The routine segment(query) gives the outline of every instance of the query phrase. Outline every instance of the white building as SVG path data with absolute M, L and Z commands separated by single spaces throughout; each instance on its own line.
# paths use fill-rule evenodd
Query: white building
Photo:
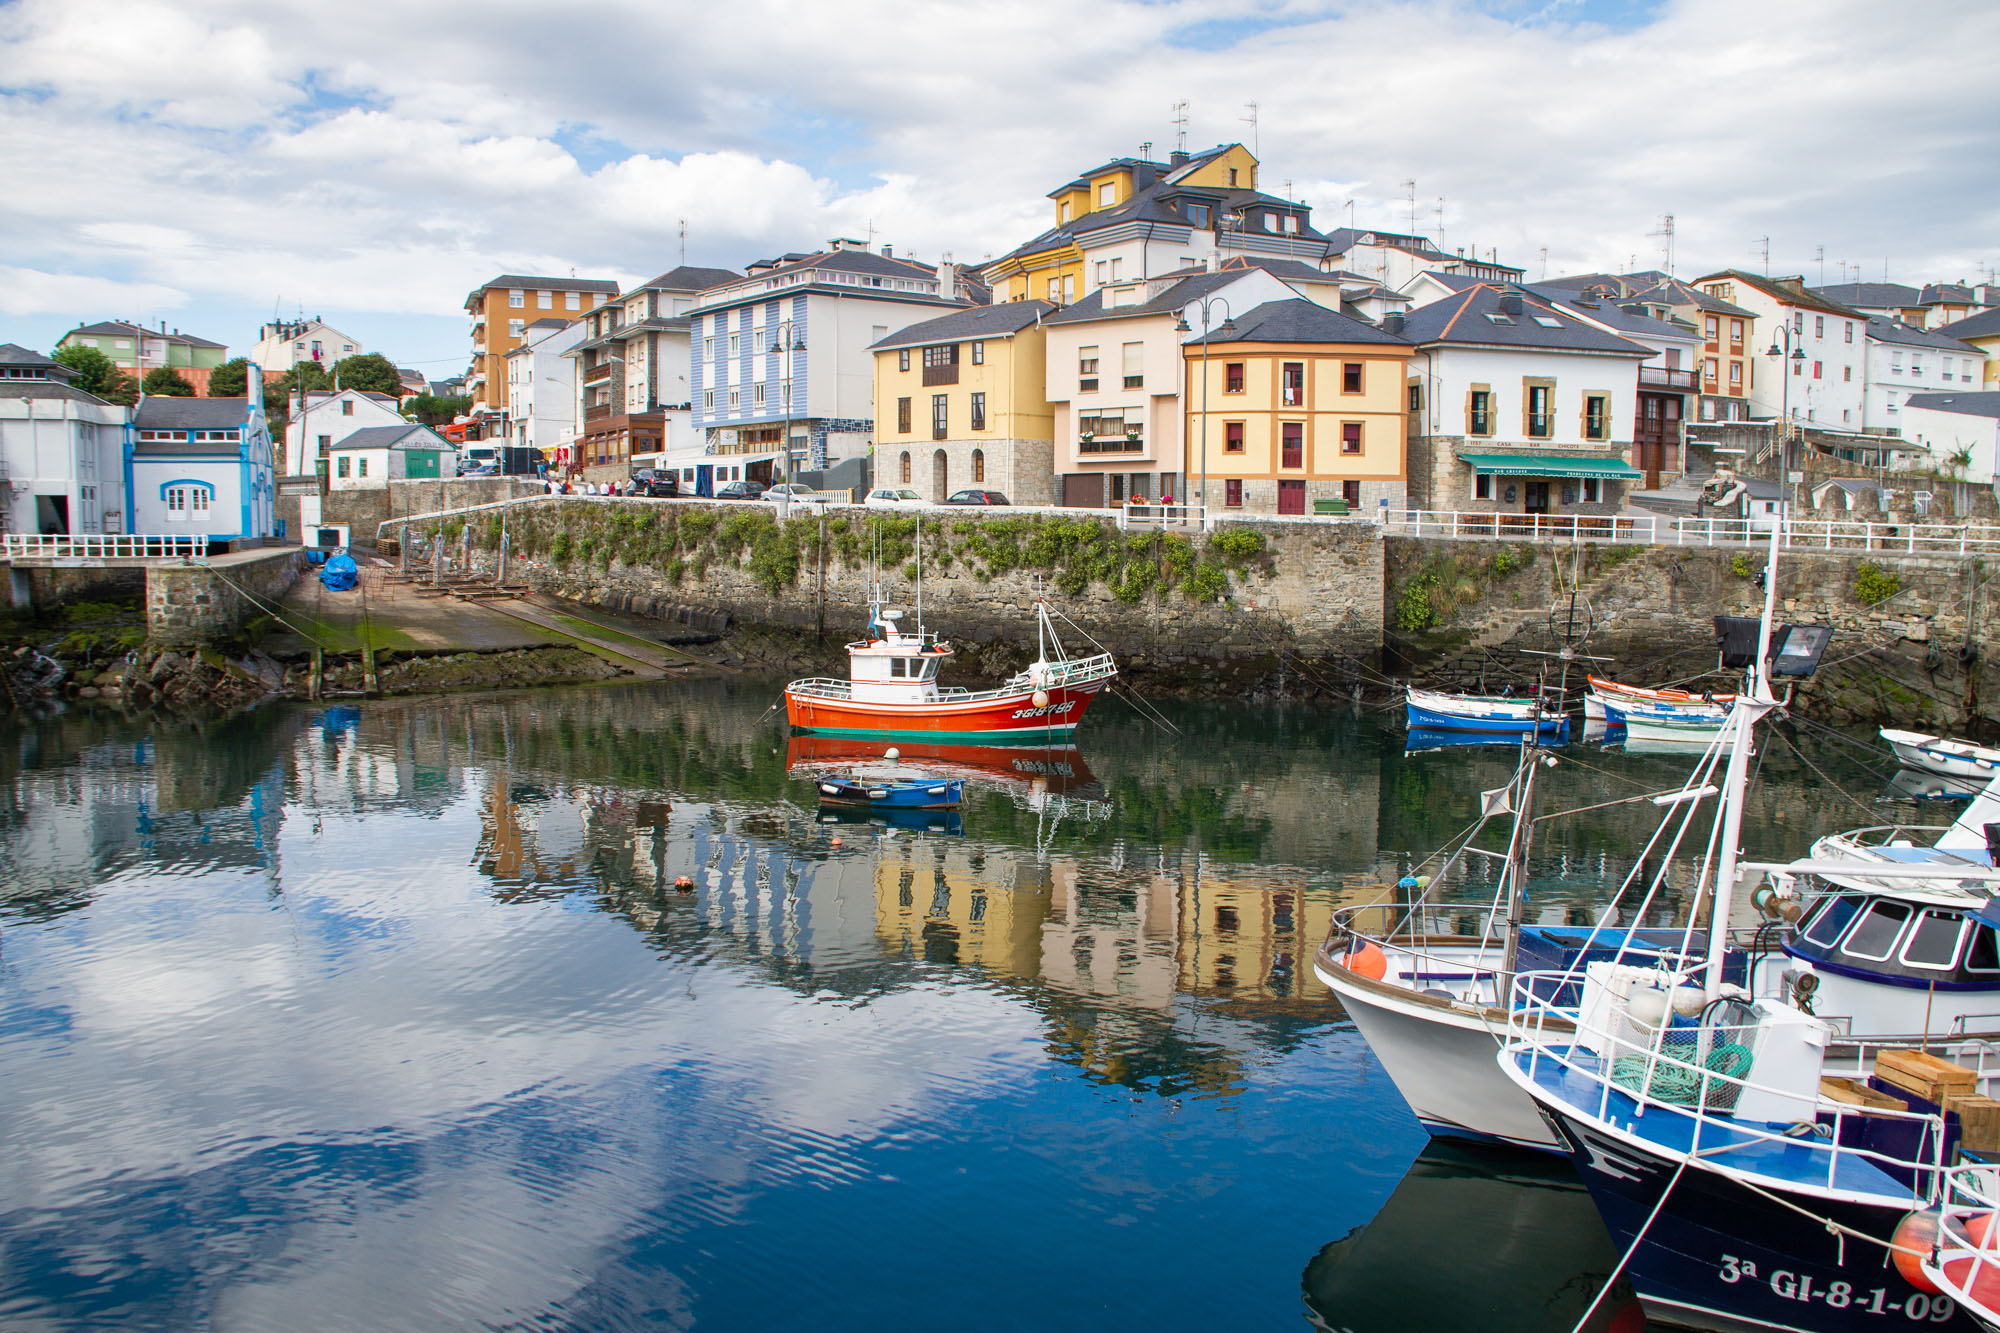
M 55 535 L 126 532 L 124 459 L 131 415 L 127 408 L 106 403 L 71 384 L 77 373 L 45 356 L 13 344 L 0 344 L 0 532 Z
M 1928 451 L 1933 467 L 1973 483 L 1989 486 L 2000 485 L 2000 391 L 1916 394 L 1903 403 L 1901 432 L 1904 439 L 1922 445 Z M 1963 458 L 1963 467 L 1952 468 L 1953 457 Z
M 329 370 L 339 360 L 366 352 L 360 341 L 315 318 L 310 320 L 265 323 L 260 326 L 259 339 L 250 359 L 271 372 L 286 372 L 303 362 L 316 363 Z
M 585 321 L 537 320 L 525 328 L 526 342 L 506 354 L 508 419 L 512 443 L 552 453 L 575 434 L 578 419 L 574 362 L 568 355 L 585 336 Z
M 393 426 L 376 426 L 353 432 L 332 448 L 328 486 L 330 490 L 385 489 L 393 479 L 448 479 L 456 475 L 456 450 L 448 441 L 427 427 L 408 422 Z
M 1300 293 L 1259 267 L 1182 273 L 1178 276 L 1099 288 L 1074 305 L 1046 317 L 1046 397 L 1052 407 L 1057 503 L 1096 508 L 1134 495 L 1187 497 L 1188 455 L 1184 437 L 1182 344 L 1266 303 L 1300 298 Z
M 1808 290 L 1800 276 L 1773 278 L 1730 270 L 1695 280 L 1694 285 L 1709 295 L 1755 313 L 1760 371 L 1753 376 L 1750 395 L 1753 417 L 1773 420 L 1787 414 L 1795 425 L 1859 432 L 1864 426 L 1867 359 L 1866 316 L 1855 309 L 1828 300 Z M 1785 369 L 1767 352 L 1776 346 Z
M 1384 328 L 1416 344 L 1406 396 L 1411 419 L 1408 487 L 1411 504 L 1421 508 L 1534 514 L 1615 513 L 1622 509 L 1626 490 L 1645 476 L 1629 462 L 1640 401 L 1640 365 L 1663 352 L 1609 331 L 1570 310 L 1517 289 L 1480 284 L 1385 322 Z
M 697 487 L 703 483 L 702 468 L 721 468 L 762 481 L 801 466 L 813 469 L 869 453 L 874 427 L 874 345 L 903 328 L 972 303 L 954 265 L 929 266 L 872 252 L 860 241 L 836 239 L 821 253 L 780 257 L 748 266 L 745 278 L 701 292 L 690 314 L 692 422 L 706 457 L 697 467 Z
M 1980 349 L 1948 336 L 1877 316 L 1868 319 L 1866 395 L 1863 429 L 1871 432 L 1900 433 L 1902 406 L 1913 394 L 1971 390 L 1982 381 L 1985 357 Z
M 246 398 L 142 397 L 134 413 L 134 440 L 127 463 L 133 530 L 150 535 L 206 535 L 212 543 L 255 544 L 276 534 L 274 457 L 261 397 L 261 376 L 253 362 L 248 380 L 251 395 Z
M 289 477 L 312 476 L 338 443 L 357 430 L 405 423 L 393 397 L 373 392 L 348 389 L 333 391 L 314 391 L 295 396 L 284 440 L 284 475 Z

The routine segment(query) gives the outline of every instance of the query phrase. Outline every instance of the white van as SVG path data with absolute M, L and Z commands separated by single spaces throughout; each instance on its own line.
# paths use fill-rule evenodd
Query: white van
M 497 472 L 498 460 L 497 447 L 486 444 L 475 443 L 461 447 L 458 454 L 457 472 L 462 476 L 491 464 Z

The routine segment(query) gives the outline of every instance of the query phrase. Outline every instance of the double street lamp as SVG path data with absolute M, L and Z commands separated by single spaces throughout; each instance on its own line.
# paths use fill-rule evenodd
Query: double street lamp
M 1209 384 L 1210 329 L 1212 306 L 1221 305 L 1225 318 L 1212 332 L 1224 341 L 1232 341 L 1238 332 L 1228 301 L 1219 295 L 1200 298 L 1199 304 L 1203 334 L 1202 368 L 1203 372 L 1200 439 L 1200 484 L 1197 494 L 1203 530 L 1208 527 L 1208 510 L 1206 502 L 1206 473 Z M 1183 311 L 1177 319 L 1175 332 L 1185 334 L 1192 331 Z
M 1775 339 L 1766 353 L 1767 358 L 1777 361 L 1782 381 L 1781 389 L 1780 456 L 1786 474 L 1785 483 L 1790 486 L 1794 460 L 1792 431 L 1789 407 L 1789 381 L 1795 374 L 1799 374 L 1806 357 L 1802 347 L 1795 345 L 1795 327 L 1789 319 L 1779 325 L 1783 338 L 1783 349 Z

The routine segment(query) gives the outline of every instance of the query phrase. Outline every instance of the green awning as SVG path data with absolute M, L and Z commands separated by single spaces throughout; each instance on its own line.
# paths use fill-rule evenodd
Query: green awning
M 1457 456 L 1479 474 L 1531 477 L 1618 480 L 1639 480 L 1644 475 L 1640 470 L 1619 459 L 1551 456 L 1532 454 L 1494 454 L 1464 453 Z

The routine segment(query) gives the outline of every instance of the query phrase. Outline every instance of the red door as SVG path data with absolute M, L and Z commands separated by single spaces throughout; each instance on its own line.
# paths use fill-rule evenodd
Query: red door
M 1278 514 L 1283 515 L 1296 515 L 1303 516 L 1305 512 L 1305 482 L 1301 480 L 1280 480 L 1278 484 Z

